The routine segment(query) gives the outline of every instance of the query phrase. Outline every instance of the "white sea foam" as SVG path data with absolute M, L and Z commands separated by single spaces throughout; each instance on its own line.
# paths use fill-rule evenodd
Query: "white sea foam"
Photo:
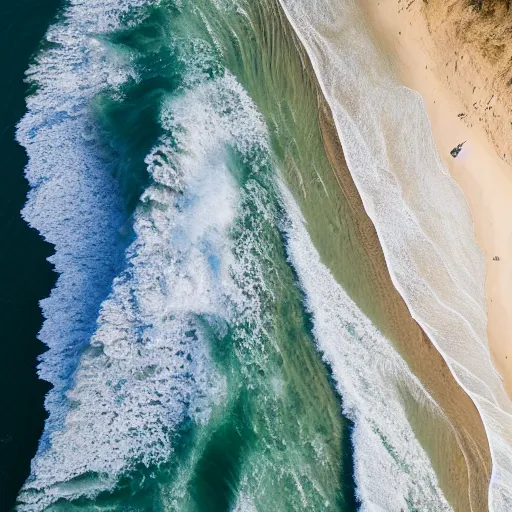
M 30 476 L 20 494 L 19 510 L 40 511 L 56 500 L 92 496 L 115 485 L 118 477 L 136 463 L 153 464 L 169 459 L 172 429 L 187 415 L 199 422 L 207 420 L 210 403 L 223 398 L 223 383 L 210 364 L 206 340 L 196 320 L 198 314 L 216 315 L 228 320 L 235 307 L 240 320 L 258 314 L 259 307 L 249 291 L 256 276 L 254 264 L 248 274 L 243 256 L 251 251 L 252 237 L 244 237 L 238 250 L 239 267 L 231 255 L 227 235 L 237 208 L 243 208 L 228 167 L 227 144 L 241 154 L 256 144 L 267 150 L 265 126 L 244 91 L 230 74 L 209 85 L 200 83 L 204 76 L 196 73 L 192 61 L 185 84 L 191 91 L 162 109 L 162 127 L 181 133 L 179 154 L 171 149 L 170 140 L 164 136 L 146 160 L 154 184 L 144 194 L 134 220 L 135 240 L 126 252 L 122 232 L 126 230 L 117 185 L 113 177 L 115 163 L 104 160 L 97 144 L 94 126 L 88 115 L 92 98 L 105 87 L 117 87 L 129 76 L 137 78 L 129 65 L 107 49 L 97 36 L 119 27 L 119 16 L 146 2 L 137 0 L 121 3 L 96 0 L 88 3 L 72 2 L 60 23 L 51 28 L 46 38 L 55 45 L 40 55 L 27 76 L 39 86 L 36 94 L 28 98 L 28 112 L 19 125 L 18 138 L 30 155 L 26 174 L 32 188 L 24 213 L 25 219 L 56 247 L 52 260 L 60 277 L 56 287 L 42 305 L 46 319 L 39 338 L 50 347 L 39 366 L 40 376 L 55 385 L 45 403 L 49 416 Z M 124 265 L 126 269 L 112 281 Z
M 313 331 L 318 347 L 331 367 L 340 393 L 343 398 L 343 413 L 354 422 L 353 438 L 356 490 L 364 510 L 381 510 L 394 511 L 415 509 L 441 511 L 450 509 L 437 483 L 437 479 L 427 455 L 416 438 L 408 421 L 400 391 L 405 389 L 418 400 L 428 405 L 433 403 L 430 397 L 392 346 L 361 312 L 323 264 L 306 230 L 305 221 L 290 194 L 283 186 L 282 190 L 289 221 L 285 228 L 289 256 L 306 296 L 306 306 L 313 316 Z
M 59 499 L 93 495 L 114 485 L 119 477 L 136 463 L 156 464 L 170 459 L 172 431 L 187 416 L 206 422 L 212 401 L 222 400 L 224 384 L 209 361 L 208 346 L 197 317 L 204 314 L 230 321 L 235 308 L 239 317 L 258 314 L 258 304 L 246 304 L 253 297 L 239 286 L 251 287 L 251 278 L 242 267 L 247 262 L 242 258 L 236 263 L 228 232 L 241 205 L 237 185 L 230 171 L 228 146 L 241 154 L 257 146 L 267 151 L 265 126 L 249 98 L 231 74 L 223 77 L 203 84 L 191 79 L 192 89 L 162 107 L 161 124 L 173 137 L 165 135 L 145 160 L 154 183 L 143 193 L 134 217 L 135 239 L 126 252 L 126 267 L 113 281 L 111 293 L 101 306 L 95 333 L 80 332 L 79 346 L 84 348 L 78 364 L 74 346 L 66 345 L 64 354 L 54 337 L 54 331 L 81 324 L 80 301 L 91 302 L 91 317 L 99 300 L 92 301 L 87 288 L 77 296 L 54 291 L 45 311 L 52 331 L 43 339 L 53 348 L 42 365 L 42 375 L 53 377 L 49 361 L 58 369 L 67 366 L 58 395 L 49 405 L 50 419 L 46 426 L 46 442 L 33 461 L 31 476 L 20 494 L 21 510 L 38 511 Z M 32 153 L 29 174 L 39 172 L 43 182 L 33 193 L 25 214 L 56 246 L 57 269 L 63 273 L 59 283 L 69 281 L 72 287 L 79 260 L 86 266 L 87 286 L 94 286 L 88 260 L 101 264 L 112 255 L 95 238 L 117 239 L 118 224 L 109 230 L 98 219 L 115 213 L 117 191 L 112 183 L 101 196 L 101 186 L 109 172 L 99 163 L 91 170 L 91 151 L 80 150 L 84 143 L 73 138 L 85 116 L 77 116 L 75 131 L 68 121 L 50 129 L 38 128 L 34 148 L 30 147 L 30 130 L 35 124 L 29 113 L 20 129 L 20 137 Z M 46 143 L 56 145 L 55 151 L 73 151 L 62 167 L 51 149 L 43 154 L 41 129 Z M 79 191 L 68 187 L 69 180 L 84 167 L 85 171 Z M 53 302 L 66 309 L 76 304 L 75 316 L 62 318 Z M 72 370 L 65 357 L 71 357 L 78 366 L 71 384 L 66 379 Z M 34 160 L 36 150 L 47 167 L 39 171 Z M 74 240 L 92 245 L 88 254 L 73 244 Z M 92 188 L 90 201 L 84 200 L 82 189 Z M 70 226 L 63 217 L 62 204 L 66 204 Z M 55 173 L 50 175 L 49 163 L 54 162 Z M 81 99 L 87 101 L 97 89 L 91 86 L 90 96 Z M 245 237 L 241 244 L 252 242 Z M 245 249 L 237 248 L 240 257 Z M 104 179 L 95 181 L 96 174 Z
M 89 120 L 89 105 L 91 98 L 103 87 L 124 81 L 129 68 L 112 60 L 98 38 L 101 33 L 116 28 L 119 16 L 134 6 L 142 4 L 142 0 L 118 1 L 94 0 L 90 2 L 72 1 L 61 22 L 51 27 L 46 37 L 51 46 L 40 54 L 27 73 L 27 78 L 37 86 L 37 92 L 27 98 L 28 112 L 19 124 L 17 137 L 28 153 L 29 161 L 25 174 L 32 188 L 22 215 L 44 238 L 55 246 L 55 255 L 50 258 L 60 276 L 49 298 L 41 302 L 45 321 L 39 337 L 50 349 L 40 358 L 39 375 L 54 385 L 44 403 L 50 414 L 39 450 L 47 448 L 47 432 L 61 427 L 67 409 L 63 394 L 68 387 L 82 348 L 86 346 L 93 331 L 100 303 L 107 295 L 113 278 L 122 266 L 124 244 L 120 233 L 125 222 L 116 183 L 113 177 L 113 164 L 99 157 L 94 129 Z
M 355 0 L 334 1 L 328 0 L 279 0 L 308 53 L 326 99 L 331 108 L 349 167 L 366 209 L 376 228 L 394 284 L 402 295 L 412 314 L 444 357 L 458 382 L 465 388 L 480 412 L 489 438 L 493 467 L 489 504 L 490 510 L 507 511 L 512 509 L 512 408 L 490 359 L 486 336 L 487 321 L 484 290 L 485 264 L 483 255 L 476 244 L 472 222 L 464 196 L 443 166 L 434 144 L 430 124 L 421 98 L 417 93 L 399 85 L 392 76 L 385 58 L 376 48 Z
M 243 494 L 239 494 L 235 505 L 232 510 L 232 512 L 258 512 L 257 508 L 251 498 Z

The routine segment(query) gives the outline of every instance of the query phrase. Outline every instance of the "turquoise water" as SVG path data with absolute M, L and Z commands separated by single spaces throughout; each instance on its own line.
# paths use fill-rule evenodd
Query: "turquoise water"
M 89 297 L 90 312 L 101 304 L 96 330 L 88 347 L 86 339 L 91 327 L 84 326 L 81 337 L 65 333 L 75 352 L 62 361 L 62 345 L 51 347 L 42 365 L 55 387 L 47 402 L 51 415 L 30 479 L 19 498 L 27 509 L 68 510 L 71 505 L 58 496 L 72 497 L 73 509 L 129 507 L 133 510 L 228 510 L 244 506 L 244 499 L 259 510 L 355 509 L 349 422 L 342 417 L 340 400 L 330 384 L 330 375 L 315 350 L 310 321 L 294 272 L 287 261 L 281 224 L 285 220 L 276 183 L 277 169 L 264 119 L 233 73 L 243 57 L 232 44 L 233 56 L 226 57 L 209 33 L 199 7 L 162 5 L 127 14 L 126 27 L 97 37 L 106 48 L 105 59 L 120 78 L 92 93 L 78 144 L 94 152 L 93 161 L 108 171 L 102 193 L 114 196 L 114 239 L 102 239 L 103 229 L 92 249 L 102 245 L 109 255 L 82 272 L 90 287 L 117 274 L 106 297 Z M 37 139 L 45 128 L 55 133 L 69 117 L 56 107 L 52 122 L 27 130 L 28 139 Z M 53 358 L 62 370 L 44 367 Z M 87 225 L 72 228 L 87 233 Z M 117 263 L 125 250 L 125 263 Z
M 426 456 L 410 429 L 400 398 L 408 378 L 415 393 L 422 387 L 407 373 L 407 367 L 334 279 L 333 274 L 350 290 L 371 288 L 358 272 L 361 250 L 353 239 L 354 229 L 326 156 L 319 127 L 317 91 L 292 34 L 275 2 L 243 1 L 112 2 L 99 0 L 87 4 L 71 3 L 47 35 L 48 43 L 28 72 L 35 91 L 27 100 L 28 112 L 19 125 L 18 138 L 31 158 L 26 174 L 32 189 L 22 215 L 56 248 L 52 262 L 61 276 L 50 297 L 41 303 L 46 319 L 39 338 L 50 347 L 40 360 L 39 375 L 53 385 L 45 404 L 49 414 L 29 478 L 20 492 L 18 510 L 236 511 L 351 510 L 376 504 L 385 509 L 448 509 Z M 372 312 L 371 297 L 360 306 Z

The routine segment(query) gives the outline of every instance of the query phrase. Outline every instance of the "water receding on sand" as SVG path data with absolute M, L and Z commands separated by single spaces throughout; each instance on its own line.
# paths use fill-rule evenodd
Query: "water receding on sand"
M 414 316 L 442 354 L 460 384 L 466 389 L 481 413 L 489 439 L 493 463 L 489 505 L 493 510 L 508 510 L 511 502 L 509 440 L 510 405 L 490 360 L 486 340 L 486 318 L 484 288 L 485 269 L 483 256 L 475 241 L 471 218 L 463 195 L 443 167 L 436 152 L 426 111 L 418 94 L 397 84 L 364 25 L 364 20 L 355 2 L 320 2 L 315 9 L 295 1 L 283 1 L 286 10 L 308 51 L 333 114 L 350 169 L 367 211 L 376 227 L 393 280 Z

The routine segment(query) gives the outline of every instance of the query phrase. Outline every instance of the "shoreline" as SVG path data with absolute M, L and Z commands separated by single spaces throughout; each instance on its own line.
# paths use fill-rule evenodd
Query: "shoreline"
M 320 112 L 320 119 L 327 153 L 340 188 L 350 204 L 357 219 L 359 241 L 371 259 L 371 266 L 366 270 L 377 284 L 379 294 L 388 307 L 385 323 L 377 327 L 392 341 L 393 346 L 405 360 L 412 373 L 419 379 L 441 412 L 435 423 L 428 407 L 410 411 L 409 419 L 418 437 L 429 453 L 443 490 L 456 510 L 477 512 L 484 509 L 487 499 L 488 486 L 491 472 L 491 461 L 486 431 L 479 413 L 470 397 L 456 380 L 440 352 L 436 349 L 427 335 L 414 319 L 402 297 L 392 282 L 379 239 L 372 222 L 368 216 L 346 163 L 329 108 L 322 97 Z
M 420 95 L 402 84 L 392 72 L 392 59 L 382 52 L 384 45 L 379 44 L 356 1 L 341 5 L 327 1 L 318 12 L 281 0 L 285 12 L 310 57 L 315 73 L 331 110 L 350 170 L 369 216 L 375 225 L 393 283 L 403 297 L 412 316 L 417 320 L 449 367 L 455 379 L 473 401 L 481 416 L 492 454 L 492 472 L 489 499 L 480 509 L 509 510 L 512 494 L 507 476 L 512 472 L 510 430 L 512 424 L 511 405 L 491 360 L 486 340 L 487 316 L 484 288 L 485 258 L 475 239 L 475 226 L 461 188 L 447 173 L 432 135 L 433 126 Z M 396 225 L 410 229 L 394 239 Z M 385 126 L 388 137 L 378 136 Z M 361 121 L 369 115 L 370 122 L 366 125 Z M 352 91 L 368 91 L 363 96 Z M 409 130 L 404 122 L 413 121 Z
M 359 0 L 376 43 L 387 56 L 398 81 L 421 96 L 432 127 L 432 133 L 442 164 L 463 193 L 472 217 L 474 236 L 485 259 L 485 309 L 487 316 L 485 339 L 488 363 L 481 358 L 479 367 L 492 367 L 482 372 L 478 388 L 465 385 L 460 380 L 461 375 L 456 376 L 475 403 L 483 420 L 491 451 L 492 471 L 489 489 L 489 511 L 498 512 L 510 510 L 512 494 L 509 481 L 512 470 L 510 462 L 512 447 L 512 356 L 508 336 L 512 329 L 512 290 L 507 286 L 512 278 L 512 262 L 505 257 L 512 252 L 512 231 L 508 224 L 512 211 L 512 169 L 500 155 L 506 146 L 498 146 L 486 119 L 467 121 L 464 107 L 468 100 L 462 96 L 452 92 L 450 80 L 469 81 L 477 71 L 474 66 L 470 75 L 461 74 L 459 67 L 458 77 L 448 75 L 442 76 L 442 61 L 435 60 L 443 57 L 430 31 L 429 22 L 421 11 L 424 7 L 413 2 L 400 11 L 393 11 L 391 0 L 383 0 L 376 6 L 368 0 Z M 455 159 L 450 156 L 450 151 L 457 143 L 467 141 L 461 154 Z M 485 90 L 472 98 L 480 102 L 488 95 Z
M 408 403 L 408 416 L 416 435 L 430 456 L 443 490 L 456 510 L 476 512 L 487 508 L 487 498 L 491 469 L 491 460 L 486 432 L 479 413 L 472 400 L 461 386 L 446 363 L 442 354 L 436 349 L 427 335 L 411 315 L 407 305 L 392 282 L 378 235 L 372 222 L 365 209 L 358 190 L 346 162 L 330 107 L 323 94 L 316 74 L 311 65 L 309 57 L 298 35 L 298 48 L 304 55 L 307 73 L 311 72 L 317 85 L 319 97 L 319 112 L 325 148 L 339 187 L 350 205 L 357 227 L 356 236 L 368 257 L 369 264 L 365 269 L 365 274 L 375 285 L 375 301 L 386 305 L 385 316 L 371 319 L 390 341 L 407 364 L 411 372 L 420 380 L 439 410 L 439 415 L 433 414 L 428 404 Z
M 450 92 L 439 78 L 441 64 L 436 57 L 441 57 L 429 32 L 428 25 L 420 6 L 412 3 L 408 9 L 395 10 L 396 0 L 381 0 L 377 6 L 369 0 L 359 0 L 372 27 L 376 38 L 386 52 L 401 83 L 417 92 L 422 96 L 431 124 L 436 145 L 443 163 L 464 193 L 472 215 L 477 242 L 484 252 L 486 261 L 486 293 L 488 320 L 488 342 L 493 364 L 503 380 L 503 384 L 508 396 L 512 398 L 512 347 L 507 345 L 508 333 L 512 332 L 512 288 L 508 285 L 512 280 L 512 258 L 502 257 L 512 253 L 512 230 L 506 221 L 512 217 L 512 169 L 497 153 L 490 143 L 483 127 L 475 122 L 468 125 L 460 114 L 468 112 L 460 98 Z M 467 141 L 457 159 L 451 157 L 450 150 L 462 141 Z M 473 95 L 471 101 L 480 102 L 488 95 L 484 90 Z M 470 80 L 470 76 L 463 74 L 459 66 L 460 81 Z

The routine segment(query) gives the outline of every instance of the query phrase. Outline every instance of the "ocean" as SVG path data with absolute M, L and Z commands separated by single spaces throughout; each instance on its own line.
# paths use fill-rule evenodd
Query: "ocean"
M 27 109 L 15 136 L 30 158 L 24 173 L 31 187 L 21 216 L 55 249 L 49 260 L 59 277 L 48 298 L 40 302 L 45 320 L 38 337 L 47 347 L 38 364 L 39 377 L 52 385 L 43 402 L 48 415 L 28 477 L 17 498 L 17 511 L 117 510 L 135 511 L 450 510 L 455 499 L 440 478 L 429 435 L 421 435 L 419 415 L 436 431 L 451 431 L 432 393 L 411 370 L 411 363 L 399 351 L 387 314 L 392 310 L 374 277 L 373 262 L 363 244 L 359 218 L 332 168 L 321 114 L 325 106 L 312 67 L 279 3 L 269 0 L 160 0 L 92 0 L 86 3 L 75 0 L 65 5 L 54 20 L 27 71 Z
M 24 98 L 28 85 L 23 82 L 30 57 L 36 50 L 57 9 L 59 2 L 52 0 L 38 1 L 23 0 L 16 2 L 3 2 L 0 6 L 0 64 L 2 71 L 0 75 L 0 149 L 2 156 L 0 179 L 0 235 L 3 242 L 0 258 L 0 322 L 2 326 L 2 341 L 0 345 L 0 409 L 0 510 L 9 510 L 14 504 L 18 491 L 30 472 L 30 461 L 35 453 L 46 415 L 43 405 L 44 396 L 50 387 L 47 383 L 38 379 L 35 371 L 36 357 L 44 350 L 44 346 L 36 337 L 43 320 L 37 301 L 48 295 L 55 283 L 56 277 L 46 259 L 52 252 L 52 247 L 42 241 L 35 230 L 29 228 L 19 215 L 29 188 L 23 176 L 23 169 L 27 161 L 24 150 L 15 141 L 16 124 L 25 112 Z

